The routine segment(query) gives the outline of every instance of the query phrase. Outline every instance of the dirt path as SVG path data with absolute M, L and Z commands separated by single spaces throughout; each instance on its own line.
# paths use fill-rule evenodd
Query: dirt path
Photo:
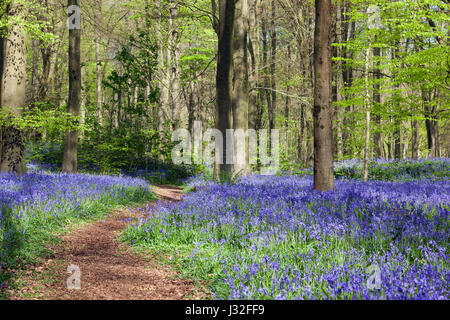
M 118 210 L 109 214 L 108 218 L 73 230 L 62 237 L 63 242 L 53 249 L 53 255 L 47 258 L 43 264 L 21 274 L 19 278 L 19 291 L 10 293 L 10 299 L 48 299 L 57 300 L 61 299 L 76 300 L 126 300 L 131 299 L 135 300 L 202 299 L 205 295 L 197 290 L 191 281 L 176 279 L 176 273 L 165 267 L 159 265 L 150 259 L 135 254 L 117 241 L 118 233 L 126 227 L 125 219 L 136 218 L 131 212 L 123 210 Z M 156 187 L 155 193 L 162 199 L 169 201 L 179 201 L 182 192 L 178 189 L 168 186 Z M 79 267 L 81 289 L 69 290 L 67 286 L 67 281 L 70 276 L 67 269 L 71 265 Z

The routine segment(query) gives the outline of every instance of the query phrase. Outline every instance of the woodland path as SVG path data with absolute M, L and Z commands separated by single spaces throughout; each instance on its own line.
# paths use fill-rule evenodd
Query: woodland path
M 14 300 L 32 299 L 45 300 L 157 300 L 205 299 L 205 294 L 195 287 L 192 281 L 176 278 L 177 274 L 168 267 L 156 262 L 151 256 L 144 256 L 134 253 L 125 245 L 120 244 L 117 239 L 120 231 L 127 227 L 127 220 L 138 218 L 129 211 L 123 209 L 111 212 L 106 219 L 75 228 L 61 237 L 62 241 L 51 250 L 52 254 L 45 258 L 43 263 L 20 272 L 18 276 L 18 289 L 9 293 L 9 299 Z M 166 201 L 179 201 L 183 192 L 179 188 L 167 186 L 157 186 L 155 192 L 159 198 Z M 67 269 L 71 265 L 79 266 L 81 275 L 81 289 L 67 290 L 67 280 L 70 276 Z

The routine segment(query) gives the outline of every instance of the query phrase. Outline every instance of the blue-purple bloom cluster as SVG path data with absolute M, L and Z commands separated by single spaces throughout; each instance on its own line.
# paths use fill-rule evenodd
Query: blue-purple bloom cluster
M 369 162 L 369 180 L 399 181 L 415 181 L 423 179 L 438 180 L 450 179 L 450 159 L 446 158 L 435 158 L 433 159 L 423 159 L 416 161 L 412 161 L 407 159 L 401 160 L 374 159 Z M 338 178 L 357 179 L 362 180 L 363 174 L 364 163 L 360 160 L 351 159 L 335 163 L 335 176 Z
M 233 185 L 209 183 L 202 186 L 201 181 L 195 181 L 197 192 L 188 194 L 179 205 L 160 203 L 156 208 L 148 206 L 141 209 L 149 216 L 128 228 L 122 237 L 131 243 L 155 248 L 168 247 L 178 250 L 189 250 L 189 257 L 185 257 L 183 265 L 192 275 L 207 276 L 218 299 L 450 299 L 449 239 L 450 179 L 401 182 L 337 180 L 335 192 L 314 192 L 311 177 L 284 176 L 280 177 L 253 176 Z M 374 287 L 368 284 L 373 274 L 368 271 L 372 265 L 379 270 L 380 283 Z
M 87 199 L 94 200 L 100 199 L 105 196 L 118 198 L 123 197 L 127 189 L 132 188 L 145 192 L 151 193 L 151 187 L 143 180 L 126 177 L 108 176 L 102 176 L 82 174 L 73 175 L 65 174 L 52 174 L 30 173 L 22 176 L 18 176 L 11 174 L 0 174 L 0 207 L 6 206 L 10 208 L 15 208 L 21 205 L 21 211 L 24 215 L 26 211 L 34 209 L 37 207 L 42 208 L 39 213 L 43 214 L 60 213 L 54 209 L 62 205 L 65 208 L 78 206 L 79 202 Z

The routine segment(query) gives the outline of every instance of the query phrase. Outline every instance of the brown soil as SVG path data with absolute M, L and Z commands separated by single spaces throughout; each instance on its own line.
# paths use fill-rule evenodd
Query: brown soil
M 118 210 L 109 214 L 107 219 L 73 229 L 62 237 L 62 242 L 52 249 L 53 254 L 46 259 L 42 264 L 21 272 L 18 278 L 18 289 L 8 293 L 10 299 L 91 300 L 159 300 L 182 299 L 203 299 L 208 295 L 198 289 L 190 280 L 180 279 L 174 271 L 150 258 L 134 253 L 127 247 L 120 244 L 117 239 L 118 233 L 127 226 L 125 219 L 136 218 L 131 212 L 124 210 Z M 155 187 L 156 194 L 162 199 L 169 201 L 179 201 L 181 197 L 181 190 L 168 186 Z M 81 274 L 81 289 L 67 289 L 67 281 L 71 274 L 66 269 L 71 265 L 79 266 Z

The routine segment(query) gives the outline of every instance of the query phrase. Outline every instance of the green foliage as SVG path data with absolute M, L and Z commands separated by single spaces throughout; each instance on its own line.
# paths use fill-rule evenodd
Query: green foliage
M 153 118 L 153 111 L 157 106 L 159 89 L 155 85 L 152 80 L 157 64 L 157 45 L 148 32 L 138 29 L 136 36 L 130 35 L 128 43 L 120 49 L 115 58 L 120 69 L 112 70 L 103 83 L 104 87 L 115 93 L 117 98 L 104 105 L 104 109 L 116 118 L 116 124 L 112 118 L 110 123 L 99 125 L 96 115 L 96 106 L 88 106 L 88 116 L 86 120 L 86 129 L 84 138 L 81 142 L 79 154 L 79 162 L 81 166 L 90 170 L 96 168 L 101 172 L 118 172 L 122 170 L 131 170 L 138 167 L 144 159 L 151 157 L 156 158 L 161 157 L 167 159 L 170 154 L 171 144 L 162 143 L 163 139 L 167 140 L 168 131 L 162 135 L 154 129 L 157 119 Z M 119 93 L 123 99 L 118 99 Z
M 182 70 L 181 79 L 183 82 L 196 81 L 197 74 L 204 71 L 209 68 L 214 68 L 214 62 L 213 64 L 215 50 L 212 48 L 202 48 L 196 47 L 185 50 L 180 60 Z
M 449 4 L 439 0 L 419 1 L 352 0 L 351 10 L 346 14 L 347 22 L 356 24 L 355 36 L 346 43 L 336 43 L 335 46 L 345 48 L 350 58 L 334 58 L 336 62 L 341 61 L 345 67 L 354 69 L 352 82 L 346 84 L 343 93 L 345 100 L 338 102 L 336 106 L 353 112 L 345 114 L 347 126 L 342 126 L 349 147 L 361 155 L 364 144 L 364 125 L 357 125 L 363 122 L 364 113 L 365 85 L 364 73 L 366 53 L 368 49 L 380 48 L 381 55 L 370 58 L 370 70 L 369 89 L 371 97 L 375 90 L 375 83 L 381 87 L 379 92 L 383 97 L 381 105 L 370 100 L 371 114 L 380 118 L 379 122 L 371 121 L 371 132 L 382 132 L 388 142 L 402 121 L 421 120 L 428 116 L 424 113 L 424 107 L 431 107 L 439 116 L 432 119 L 443 123 L 449 119 L 449 102 L 445 92 L 449 91 L 448 70 L 450 58 L 448 28 L 450 20 L 448 14 Z M 367 8 L 374 4 L 380 12 L 380 28 L 368 28 L 368 21 L 371 17 L 367 12 Z M 442 94 L 435 94 L 432 102 L 425 101 L 422 95 L 438 90 Z M 377 72 L 381 75 L 379 81 L 374 77 Z
M 52 170 L 56 170 L 56 168 L 60 167 L 63 154 L 63 147 L 61 144 L 45 143 L 28 143 L 26 149 L 26 158 L 29 163 L 44 164 Z
M 26 110 L 22 115 L 17 116 L 9 112 L 5 109 L 0 109 L 0 126 L 13 126 L 22 130 L 30 130 L 34 132 L 48 132 L 53 135 L 57 135 L 67 130 L 82 130 L 84 127 L 79 122 L 79 117 L 73 115 L 64 111 L 67 108 L 63 105 L 56 109 L 49 109 L 47 104 L 43 103 L 36 103 L 34 109 Z
M 78 172 L 95 173 L 102 173 L 133 176 L 142 178 L 153 184 L 168 184 L 179 185 L 184 184 L 187 179 L 201 173 L 206 174 L 208 169 L 200 165 L 180 165 L 176 166 L 169 163 L 158 161 L 147 155 L 147 157 L 141 156 L 135 159 L 133 163 L 128 163 L 129 159 L 128 148 L 119 145 L 103 144 L 89 145 L 83 142 L 78 150 Z M 37 165 L 38 169 L 50 172 L 61 172 L 61 161 L 64 149 L 62 144 L 50 143 L 28 143 L 26 150 L 26 159 L 30 164 Z
M 52 33 L 47 30 L 51 30 L 50 19 L 43 19 L 49 16 L 49 14 L 45 9 L 40 0 L 14 0 L 15 5 L 25 7 L 28 11 L 25 17 L 7 15 L 7 9 L 13 1 L 9 0 L 6 1 L 2 0 L 0 4 L 0 37 L 5 37 L 8 33 L 8 28 L 13 24 L 17 24 L 23 27 L 26 33 L 30 35 L 33 38 L 41 40 L 44 43 L 49 43 L 57 41 L 57 37 Z
M 219 177 L 216 179 L 217 183 L 222 184 L 228 184 L 233 185 L 237 183 L 239 179 L 240 175 L 240 172 L 232 173 L 234 172 L 225 171 L 221 171 Z
M 137 36 L 130 35 L 128 44 L 123 46 L 114 58 L 122 65 L 123 73 L 114 69 L 103 83 L 105 87 L 113 89 L 116 93 L 120 92 L 124 94 L 134 94 L 136 89 L 144 89 L 151 85 L 150 81 L 157 65 L 157 45 L 148 33 L 141 29 L 137 29 Z M 135 108 L 134 112 L 142 115 L 144 113 L 142 109 L 146 102 L 153 103 L 157 101 L 158 92 L 158 88 L 153 87 L 149 94 L 146 98 L 143 93 L 139 93 L 138 100 L 140 102 L 133 106 Z

